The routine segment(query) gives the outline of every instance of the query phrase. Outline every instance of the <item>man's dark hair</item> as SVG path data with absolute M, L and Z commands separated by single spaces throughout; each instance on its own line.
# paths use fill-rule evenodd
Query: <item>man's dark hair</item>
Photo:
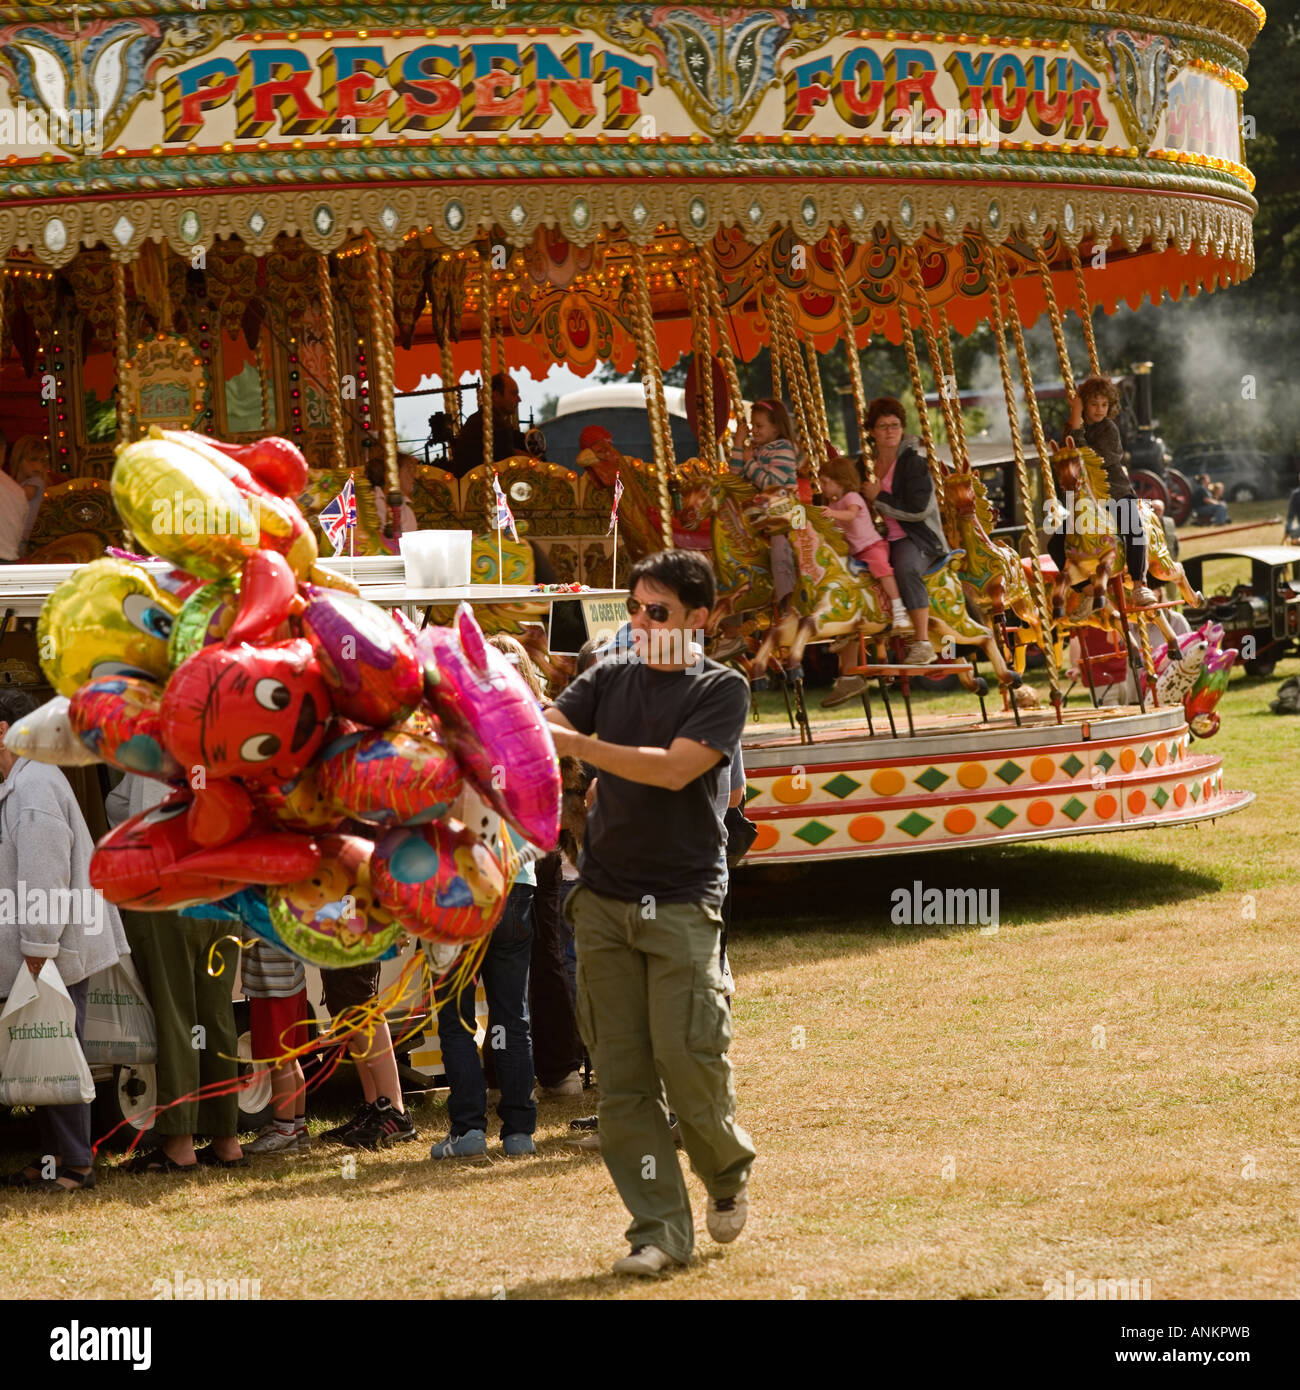
M 503 394 L 510 379 L 508 373 L 498 372 L 493 374 L 490 380 L 490 385 L 492 393 L 499 394 Z
M 712 610 L 716 600 L 716 581 L 709 563 L 699 551 L 672 549 L 653 553 L 636 562 L 628 575 L 627 587 L 630 594 L 641 579 L 648 579 L 673 593 L 688 611 L 701 607 Z
M 38 707 L 38 702 L 29 692 L 21 688 L 0 686 L 0 722 L 13 724 L 34 712 Z

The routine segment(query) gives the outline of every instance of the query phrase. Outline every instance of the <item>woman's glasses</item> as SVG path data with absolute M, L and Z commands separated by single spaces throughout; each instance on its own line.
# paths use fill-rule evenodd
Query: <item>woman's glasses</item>
M 645 604 L 630 596 L 626 601 L 626 609 L 629 616 L 634 616 L 644 608 L 651 621 L 659 623 L 667 622 L 671 612 L 667 605 L 656 603 Z

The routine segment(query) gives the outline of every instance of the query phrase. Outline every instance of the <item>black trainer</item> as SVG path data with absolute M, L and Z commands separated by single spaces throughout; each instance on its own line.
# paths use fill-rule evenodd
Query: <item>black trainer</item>
M 353 1116 L 342 1124 L 322 1132 L 320 1138 L 327 1142 L 344 1142 L 351 1133 L 365 1124 L 370 1118 L 373 1105 L 368 1102 L 362 1102 Z
M 340 1142 L 350 1147 L 359 1147 L 375 1150 L 397 1143 L 418 1138 L 418 1131 L 408 1115 L 397 1110 L 388 1098 L 380 1096 L 370 1107 L 370 1115 L 363 1123 L 341 1138 Z
M 598 1117 L 594 1115 L 579 1118 L 569 1121 L 569 1128 L 578 1131 L 596 1131 L 598 1128 Z

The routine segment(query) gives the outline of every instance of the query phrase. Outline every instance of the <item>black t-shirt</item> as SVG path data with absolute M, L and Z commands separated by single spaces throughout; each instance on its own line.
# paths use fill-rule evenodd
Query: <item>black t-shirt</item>
M 579 866 L 581 881 L 597 893 L 627 901 L 639 901 L 648 894 L 662 902 L 698 902 L 718 909 L 725 895 L 726 871 L 723 833 L 714 803 L 720 767 L 726 765 L 740 741 L 751 702 L 747 683 L 737 671 L 704 658 L 686 671 L 666 672 L 615 657 L 590 668 L 560 695 L 554 705 L 578 732 L 597 736 L 602 742 L 638 747 L 669 747 L 676 738 L 693 739 L 721 753 L 723 760 L 678 791 L 630 781 L 600 769 L 596 801 L 588 820 Z

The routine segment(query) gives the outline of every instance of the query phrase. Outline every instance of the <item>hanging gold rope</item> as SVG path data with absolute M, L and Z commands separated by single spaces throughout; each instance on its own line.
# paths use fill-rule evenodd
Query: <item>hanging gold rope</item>
M 274 422 L 271 415 L 271 387 L 270 378 L 273 367 L 273 359 L 270 350 L 269 308 L 267 318 L 263 321 L 258 353 L 258 373 L 260 397 L 261 427 L 263 433 L 272 433 L 274 429 Z
M 799 349 L 791 311 L 783 292 L 777 288 L 773 297 L 769 317 L 775 332 L 775 341 L 783 360 L 804 453 L 815 477 L 823 471 L 826 461 L 825 442 L 812 399 L 813 388 L 807 377 L 805 363 Z
M 634 244 L 631 248 L 636 338 L 654 447 L 661 518 L 661 533 L 665 549 L 671 549 L 674 543 L 670 477 L 675 465 L 670 421 L 667 412 L 649 288 L 642 249 Z
M 1047 445 L 1032 379 L 1023 332 L 1016 303 L 1013 284 L 1005 272 L 1000 256 L 993 251 L 998 296 L 1005 278 L 1007 299 L 1006 318 L 1011 328 L 1019 369 L 1031 422 L 1031 427 L 1039 461 L 1044 503 L 1056 500 L 1056 490 Z
M 769 354 L 772 400 L 777 401 L 783 400 L 783 380 L 781 354 L 779 343 L 780 330 L 775 320 L 775 310 L 769 310 Z M 794 404 L 792 388 L 791 395 L 791 404 Z
M 922 332 L 933 377 L 936 384 L 953 469 L 964 469 L 969 467 L 963 450 L 959 451 L 957 430 L 947 389 L 948 380 L 940 351 L 920 270 L 919 258 L 912 257 L 909 279 L 918 301 Z
M 951 332 L 943 306 L 938 309 L 939 327 L 939 342 L 945 383 L 952 388 L 951 412 L 963 468 L 969 471 L 970 464 L 963 412 L 961 406 L 951 341 Z
M 1074 396 L 1075 383 L 1060 310 L 1056 295 L 1049 262 L 1044 247 L 1039 245 L 1035 253 L 1054 340 L 1062 375 L 1062 379 L 1068 396 Z
M 822 382 L 818 355 L 811 339 L 805 339 L 804 343 L 810 401 L 815 416 L 824 455 L 829 443 L 830 433 L 829 422 Z
M 327 394 L 329 409 L 332 463 L 336 469 L 346 466 L 346 447 L 335 308 L 331 282 L 328 256 L 323 253 L 317 256 L 317 275 L 320 310 L 324 331 L 327 379 L 329 383 Z
M 132 432 L 130 423 L 127 399 L 127 382 L 129 355 L 127 304 L 125 278 L 125 264 L 115 259 L 112 264 L 114 318 L 116 341 L 115 345 L 117 384 L 117 411 L 116 432 L 118 445 L 130 442 Z
M 1090 375 L 1100 375 L 1100 368 L 1092 318 L 1091 305 L 1087 292 L 1077 246 L 1070 246 L 1069 251 L 1079 305 L 1079 314 L 1082 321 L 1088 354 Z
M 1025 520 L 1025 533 L 1029 542 L 1034 594 L 1038 607 L 1052 702 L 1059 715 L 1061 708 L 1060 676 L 1057 665 L 1054 628 L 1051 619 L 1051 609 L 1039 549 L 1039 535 L 1029 484 L 1028 472 L 1021 435 L 1018 407 L 1006 347 L 1004 318 L 996 276 L 992 271 L 990 247 L 984 249 L 985 264 L 992 272 L 988 275 L 990 311 L 1011 438 L 1022 515 Z
M 440 371 L 443 390 L 444 410 L 453 439 L 459 432 L 460 427 L 459 412 L 459 395 L 453 388 L 459 383 L 455 368 L 453 353 L 449 343 L 439 343 Z
M 868 479 L 874 479 L 871 464 L 872 455 L 867 448 L 867 432 L 866 427 L 867 405 L 858 346 L 854 329 L 850 295 L 840 239 L 837 231 L 832 230 L 830 237 L 833 269 L 835 273 L 838 309 L 845 340 L 856 421 L 861 449 L 868 468 Z
M 688 271 L 685 284 L 692 327 L 692 347 L 695 361 L 698 405 L 698 433 L 699 457 L 713 468 L 717 468 L 718 458 L 712 367 L 712 346 L 710 324 L 703 303 L 703 292 L 700 282 L 703 270 L 697 265 L 694 274 Z
M 701 280 L 705 292 L 707 311 L 712 322 L 716 323 L 718 331 L 718 349 L 730 395 L 730 412 L 734 412 L 738 421 L 744 418 L 745 412 L 735 356 L 723 311 L 716 267 L 710 254 L 707 259 L 703 251 L 700 256 Z M 722 454 L 726 458 L 730 442 L 729 437 L 724 443 Z
M 918 415 L 927 462 L 939 507 L 943 509 L 945 498 L 944 480 L 941 467 L 935 451 L 914 338 L 906 310 L 900 302 L 898 307 L 903 330 L 902 336 L 908 367 L 909 377 Z
M 494 420 L 491 396 L 492 356 L 492 295 L 490 277 L 490 264 L 487 256 L 480 260 L 480 331 L 481 351 L 479 403 L 483 440 L 483 464 L 489 467 L 495 462 L 493 433 Z
M 384 349 L 385 374 L 381 387 L 381 407 L 383 412 L 385 469 L 390 505 L 400 507 L 401 489 L 397 429 L 395 413 L 395 367 L 396 331 L 394 274 L 391 253 L 382 248 L 377 250 L 377 265 L 380 293 L 380 320 Z
M 1159 701 L 1156 687 L 1157 679 L 1153 661 L 1149 631 L 1145 612 L 1139 608 L 1136 613 L 1139 635 L 1140 649 L 1144 668 L 1148 681 L 1148 690 L 1153 706 L 1159 706 Z M 1120 587 L 1122 597 L 1122 581 Z

